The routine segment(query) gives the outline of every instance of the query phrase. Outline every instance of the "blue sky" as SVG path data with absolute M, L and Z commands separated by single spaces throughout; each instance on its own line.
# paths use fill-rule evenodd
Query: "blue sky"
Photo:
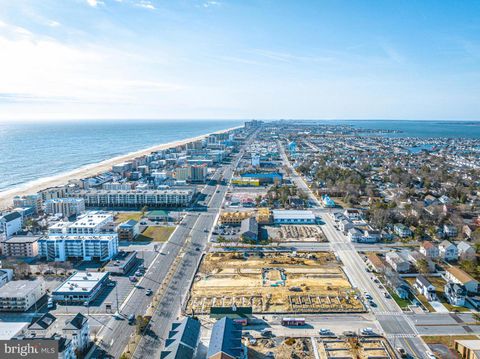
M 480 1 L 383 1 L 189 0 L 0 0 L 0 119 L 141 118 L 291 118 L 468 119 L 480 119 Z

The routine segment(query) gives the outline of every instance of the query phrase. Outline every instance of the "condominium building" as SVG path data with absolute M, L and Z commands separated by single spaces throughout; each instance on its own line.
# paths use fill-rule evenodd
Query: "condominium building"
M 38 243 L 39 249 L 39 256 L 50 261 L 65 261 L 69 258 L 77 258 L 85 260 L 98 260 L 103 261 L 110 260 L 118 251 L 118 236 L 115 230 L 113 215 L 108 212 L 97 212 L 93 211 L 87 213 L 80 217 L 74 222 L 58 222 L 49 227 L 49 236 L 39 239 Z
M 118 235 L 115 233 L 94 233 L 92 234 L 51 234 L 47 237 L 42 238 L 38 241 L 39 247 L 39 256 L 45 258 L 49 261 L 65 261 L 71 258 L 81 259 L 86 261 L 95 260 L 106 261 L 111 259 L 118 251 Z
M 85 211 L 85 202 L 83 198 L 54 198 L 56 199 L 51 199 L 45 202 L 45 212 L 48 214 L 61 214 L 65 217 L 69 217 L 73 215 L 77 215 L 84 211 Z
M 36 280 L 32 281 L 26 280 L 10 281 L 1 288 L 0 295 L 0 311 L 17 312 L 21 312 L 26 311 L 45 295 L 46 292 L 44 280 Z
M 36 257 L 38 254 L 38 241 L 41 236 L 14 236 L 9 239 L 1 243 L 2 255 L 9 257 Z
M 10 213 L 0 216 L 0 233 L 3 233 L 5 238 L 9 238 L 21 230 L 23 222 L 21 214 L 15 211 Z
M 90 207 L 115 208 L 137 208 L 145 206 L 154 207 L 184 207 L 191 203 L 195 192 L 193 189 L 164 189 L 160 190 L 146 190 L 138 191 L 134 190 L 128 191 L 122 190 L 114 191 L 98 190 L 80 191 L 72 194 L 72 196 L 85 199 L 85 206 Z
M 33 208 L 34 213 L 36 213 L 41 209 L 42 203 L 42 198 L 39 194 L 35 194 L 33 195 L 19 196 L 15 196 L 13 200 L 13 203 L 14 207 L 26 208 L 30 207 Z

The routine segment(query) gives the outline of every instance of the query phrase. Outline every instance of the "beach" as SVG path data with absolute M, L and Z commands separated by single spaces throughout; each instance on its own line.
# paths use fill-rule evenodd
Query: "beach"
M 12 208 L 13 204 L 13 197 L 34 194 L 44 189 L 62 185 L 67 183 L 71 180 L 91 177 L 111 169 L 112 165 L 134 159 L 134 158 L 144 156 L 156 151 L 162 150 L 182 145 L 199 140 L 203 139 L 212 134 L 225 133 L 243 126 L 236 126 L 228 129 L 213 132 L 186 139 L 161 144 L 137 151 L 115 157 L 96 163 L 83 166 L 71 171 L 49 177 L 43 178 L 0 192 L 0 209 Z

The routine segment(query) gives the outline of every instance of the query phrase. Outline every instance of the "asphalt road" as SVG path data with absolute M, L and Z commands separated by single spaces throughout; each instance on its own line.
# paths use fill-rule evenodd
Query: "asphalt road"
M 403 313 L 394 300 L 386 298 L 384 295 L 385 290 L 379 288 L 377 284 L 371 279 L 372 274 L 365 271 L 365 264 L 355 247 L 348 239 L 345 235 L 335 229 L 333 219 L 324 212 L 321 219 L 325 222 L 322 228 L 331 245 L 332 250 L 344 264 L 344 269 L 348 276 L 353 286 L 372 296 L 376 306 L 370 308 L 376 316 L 385 335 L 395 348 L 400 347 L 404 348 L 413 358 L 426 358 L 425 352 L 429 349 L 418 335 L 419 333 L 409 317 Z M 320 207 L 321 205 L 316 197 L 307 185 L 301 176 L 297 174 L 287 157 L 283 146 L 278 140 L 278 147 L 284 163 L 292 170 L 292 179 L 298 187 L 307 193 L 310 199 Z
M 255 134 L 253 134 L 247 143 L 234 158 L 231 164 L 223 166 L 217 172 L 214 178 L 217 179 L 223 177 L 224 181 L 220 181 L 215 186 L 207 185 L 203 192 L 206 196 L 204 200 L 208 206 L 207 212 L 202 212 L 191 228 L 190 233 L 191 243 L 188 244 L 186 253 L 182 258 L 173 279 L 170 283 L 150 323 L 150 328 L 143 337 L 136 350 L 133 357 L 138 359 L 149 358 L 158 358 L 171 325 L 171 322 L 177 319 L 186 300 L 193 279 L 202 256 L 207 250 L 207 244 L 214 226 L 217 220 L 234 171 L 244 153 L 244 147 L 254 140 Z

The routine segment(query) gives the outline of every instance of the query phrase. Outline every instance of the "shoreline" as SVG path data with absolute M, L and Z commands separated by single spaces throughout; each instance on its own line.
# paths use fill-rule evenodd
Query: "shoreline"
M 66 184 L 69 180 L 90 177 L 110 169 L 114 164 L 130 160 L 134 158 L 144 156 L 156 151 L 167 149 L 203 139 L 213 134 L 225 133 L 243 127 L 241 125 L 181 140 L 174 141 L 152 146 L 148 148 L 132 152 L 95 163 L 84 165 L 70 171 L 61 173 L 48 177 L 43 177 L 0 192 L 0 210 L 6 209 L 13 206 L 13 198 L 16 196 L 21 196 L 30 194 L 34 194 L 44 189 L 61 185 Z

